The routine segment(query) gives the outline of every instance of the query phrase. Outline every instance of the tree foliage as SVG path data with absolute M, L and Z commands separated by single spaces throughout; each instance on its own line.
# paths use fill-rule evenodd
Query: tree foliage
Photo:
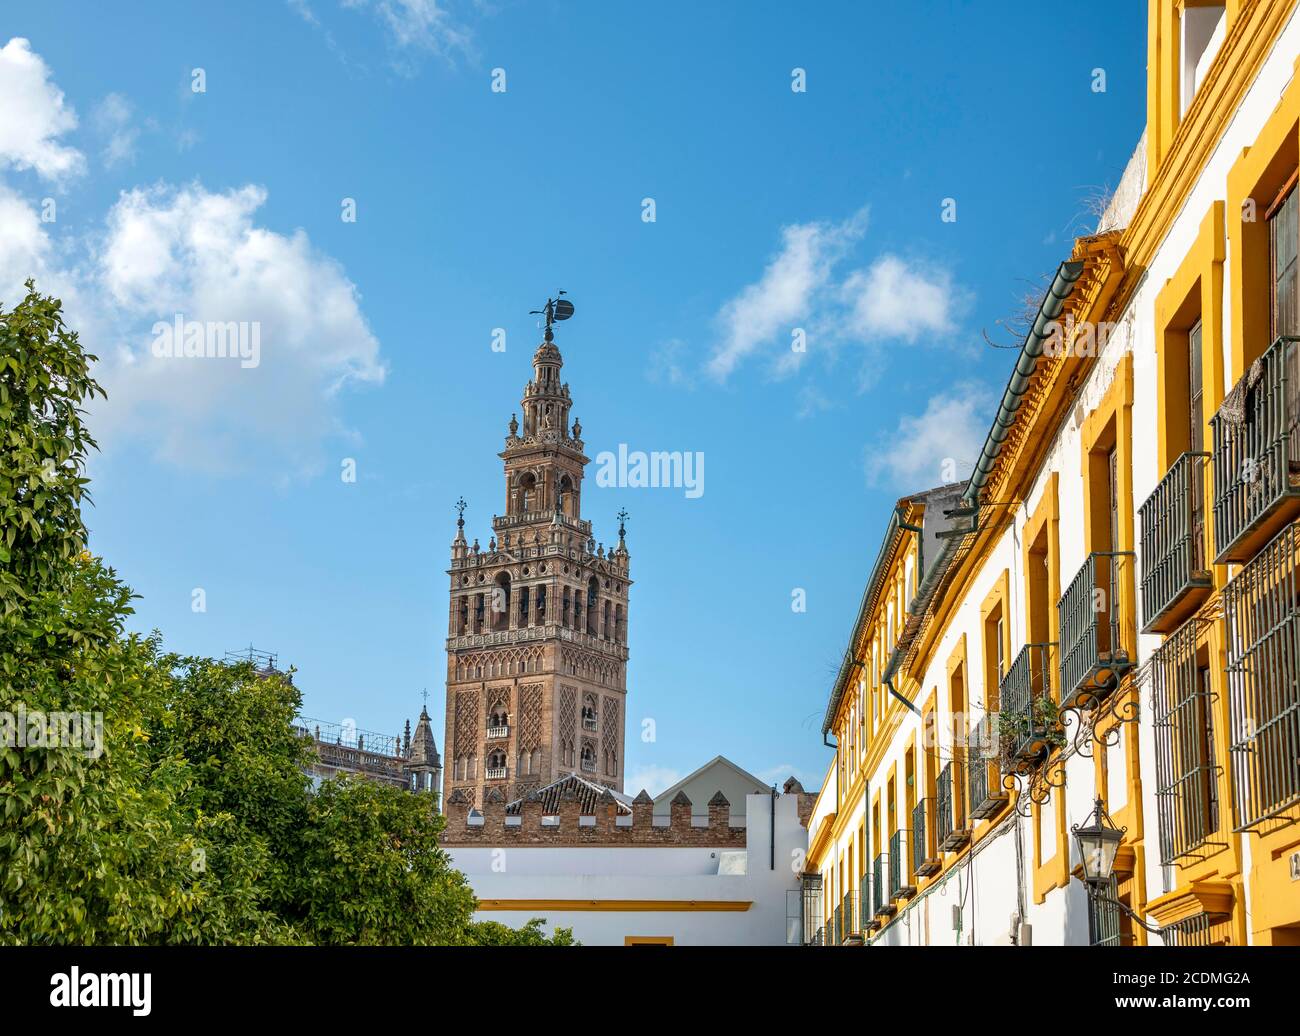
M 473 921 L 474 895 L 436 841 L 442 826 L 432 796 L 356 780 L 327 780 L 314 792 L 305 771 L 313 748 L 292 725 L 301 700 L 291 680 L 238 665 L 164 653 L 160 637 L 126 632 L 132 592 L 88 550 L 81 508 L 87 498 L 86 459 L 95 444 L 84 426 L 83 405 L 102 391 L 89 372 L 94 361 L 63 322 L 59 300 L 38 295 L 29 281 L 27 297 L 0 321 L 0 718 L 8 723 L 0 743 L 0 944 L 159 944 L 238 943 L 529 945 L 572 943 L 566 930 L 547 938 L 536 920 L 520 931 Z M 16 721 L 56 713 L 101 718 L 77 744 L 23 746 Z

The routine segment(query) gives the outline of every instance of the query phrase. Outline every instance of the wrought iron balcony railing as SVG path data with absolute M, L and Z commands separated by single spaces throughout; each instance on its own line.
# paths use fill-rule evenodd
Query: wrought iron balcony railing
M 913 897 L 917 890 L 915 884 L 911 880 L 907 860 L 907 832 L 901 829 L 891 835 L 889 846 L 890 872 L 890 898 L 907 900 Z
M 1095 552 L 1090 554 L 1057 605 L 1061 639 L 1060 684 L 1063 706 L 1071 705 L 1083 694 L 1100 697 L 1116 689 L 1120 677 L 1134 665 L 1127 618 L 1123 608 L 1125 584 L 1132 578 L 1131 552 Z
M 1229 741 L 1234 802 L 1234 829 L 1240 831 L 1251 829 L 1300 807 L 1300 522 L 1287 526 L 1224 587 L 1222 598 L 1227 630 L 1227 668 L 1230 721 Z
M 939 850 L 946 852 L 961 850 L 969 840 L 969 832 L 964 822 L 964 798 L 961 787 L 954 787 L 955 782 L 959 782 L 960 770 L 954 771 L 954 764 L 950 762 L 943 767 L 936 780 L 935 812 L 936 820 L 936 843 Z
M 842 905 L 836 905 L 833 912 L 832 919 L 832 945 L 837 946 L 842 943 L 844 931 L 843 924 L 843 909 Z
M 1046 754 L 1051 744 L 1051 726 L 1041 702 L 1051 697 L 1052 658 L 1056 644 L 1051 643 L 1027 644 L 1017 656 L 1004 677 L 999 690 L 1000 708 L 998 730 L 999 747 L 1005 759 L 1030 761 Z
M 942 868 L 942 858 L 938 851 L 932 824 L 934 817 L 932 799 L 921 799 L 913 808 L 911 818 L 911 851 L 912 871 L 914 879 L 931 876 Z
M 884 854 L 878 854 L 873 861 L 872 870 L 872 890 L 873 912 L 877 917 L 890 917 L 895 911 L 887 892 L 886 883 L 889 879 L 890 871 L 889 862 Z
M 1118 890 L 1116 878 L 1112 875 L 1110 882 L 1100 895 L 1091 892 L 1088 896 L 1089 918 L 1089 937 L 1091 946 L 1122 946 L 1131 942 L 1131 938 L 1124 930 L 1123 915 L 1118 904 Z
M 861 915 L 859 893 L 855 890 L 850 890 L 844 895 L 841 907 L 843 922 L 843 941 L 850 944 L 860 942 L 863 934 L 863 919 Z
M 1218 563 L 1246 560 L 1300 509 L 1300 376 L 1300 338 L 1280 337 L 1249 371 L 1213 417 L 1214 523 Z
M 1001 769 L 998 762 L 999 750 L 997 734 L 990 715 L 986 713 L 978 723 L 967 750 L 967 760 L 969 803 L 969 815 L 972 820 L 988 819 L 996 815 L 1009 802 L 1009 796 L 1003 787 Z
M 1141 577 L 1141 598 L 1144 623 L 1143 632 L 1171 632 L 1206 599 L 1212 587 L 1212 577 L 1208 569 L 1206 535 L 1205 474 L 1209 454 L 1188 452 L 1179 457 L 1140 509 Z
M 861 913 L 861 923 L 864 937 L 880 927 L 880 922 L 873 916 L 872 907 L 871 883 L 872 879 L 870 873 L 865 873 L 861 876 L 859 901 Z
M 1209 668 L 1198 665 L 1197 652 L 1202 623 L 1187 622 L 1153 653 L 1151 662 L 1152 706 L 1156 753 L 1156 795 L 1161 865 L 1170 866 L 1179 860 L 1201 858 L 1210 844 L 1224 846 L 1225 841 L 1212 842 L 1220 826 L 1217 785 L 1219 772 L 1215 759 L 1214 693 L 1208 682 Z

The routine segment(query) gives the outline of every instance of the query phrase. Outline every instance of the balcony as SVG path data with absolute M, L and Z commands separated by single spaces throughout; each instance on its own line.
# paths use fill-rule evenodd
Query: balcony
M 1227 584 L 1222 595 L 1226 627 L 1230 762 L 1233 788 L 1233 818 L 1235 831 L 1254 830 L 1300 807 L 1300 643 L 1300 522 L 1287 526 Z
M 972 741 L 968 746 L 967 758 L 969 805 L 969 815 L 972 820 L 985 820 L 997 815 L 1009 801 L 1009 797 L 1002 784 L 1002 775 L 998 760 L 998 743 L 990 714 L 986 713 L 977 725 Z
M 960 815 L 961 810 L 960 789 L 954 789 L 954 764 L 948 763 L 941 770 L 936 781 L 935 811 L 936 815 L 936 840 L 939 851 L 952 852 L 961 850 L 969 842 L 970 834 Z
M 1151 656 L 1152 722 L 1156 753 L 1155 783 L 1161 865 L 1169 867 L 1182 860 L 1194 861 L 1206 858 L 1216 848 L 1225 848 L 1227 843 L 1216 838 L 1220 825 L 1218 786 L 1219 768 L 1216 764 L 1214 693 L 1198 663 L 1200 624 L 1190 621 L 1168 638 Z
M 1282 337 L 1258 360 L 1212 418 L 1216 563 L 1246 561 L 1300 510 L 1300 440 L 1296 427 L 1300 414 L 1300 358 L 1296 338 Z
M 906 831 L 900 829 L 894 832 L 890 839 L 889 857 L 893 864 L 890 869 L 890 898 L 909 900 L 916 895 L 917 888 L 914 883 L 906 880 L 910 875 L 907 865 L 904 847 L 908 840 Z
M 831 945 L 836 946 L 841 945 L 843 937 L 843 915 L 842 906 L 838 905 L 834 908 L 831 921 Z
M 1207 567 L 1205 496 L 1205 470 L 1209 454 L 1187 452 L 1179 457 L 1139 511 L 1142 561 L 1140 592 L 1145 633 L 1168 633 L 1178 628 L 1204 601 L 1212 588 L 1212 577 Z
M 594 759 L 584 758 L 580 760 L 580 768 L 583 772 L 592 773 L 596 773 L 596 764 Z
M 508 725 L 497 725 L 487 727 L 486 737 L 489 740 L 507 739 L 509 735 L 509 729 Z
M 487 767 L 485 770 L 485 778 L 490 781 L 495 780 L 505 780 L 507 777 L 507 767 Z
M 1055 643 L 1027 644 L 1017 656 L 1002 681 L 999 692 L 1000 708 L 998 727 L 998 743 L 1003 758 L 1018 762 L 1035 762 L 1046 755 L 1053 743 L 1055 732 L 1055 704 L 1051 698 L 1051 663 Z
M 913 865 L 913 873 L 916 878 L 928 877 L 938 872 L 942 867 L 942 857 L 938 852 L 931 830 L 930 822 L 933 813 L 932 800 L 922 799 L 913 807 L 911 821 L 911 858 Z
M 842 945 L 861 945 L 863 941 L 863 931 L 860 907 L 859 892 L 851 890 L 844 895 L 839 911 L 843 920 Z
M 1093 552 L 1088 557 L 1057 605 L 1061 640 L 1060 681 L 1062 707 L 1073 705 L 1084 695 L 1101 697 L 1117 688 L 1121 676 L 1133 666 L 1133 655 L 1128 646 L 1128 616 L 1123 614 L 1124 587 L 1132 572 L 1130 552 Z
M 889 876 L 889 870 L 888 861 L 883 854 L 877 854 L 872 866 L 873 912 L 877 919 L 887 919 L 893 916 L 896 911 L 891 901 L 886 895 L 885 883 Z

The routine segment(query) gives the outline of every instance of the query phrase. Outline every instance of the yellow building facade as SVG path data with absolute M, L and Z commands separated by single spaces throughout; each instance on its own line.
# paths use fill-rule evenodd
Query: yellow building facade
M 1293 0 L 1150 0 L 1147 129 L 1095 233 L 1078 239 L 1041 301 L 970 479 L 899 500 L 874 565 L 827 708 L 823 738 L 836 752 L 812 815 L 803 900 L 804 941 L 822 944 L 1300 944 L 1300 193 L 1300 15 Z M 1107 823 L 1123 833 L 1112 864 L 1093 884 L 1073 829 L 1092 830 L 1099 800 Z

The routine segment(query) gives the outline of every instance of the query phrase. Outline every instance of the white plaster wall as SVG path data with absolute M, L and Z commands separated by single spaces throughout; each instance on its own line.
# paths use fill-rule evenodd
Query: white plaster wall
M 513 847 L 506 849 L 483 847 L 449 848 L 454 866 L 465 874 L 479 900 L 625 900 L 722 901 L 752 904 L 744 911 L 618 911 L 580 910 L 544 912 L 546 929 L 572 927 L 575 939 L 587 945 L 622 945 L 626 936 L 671 936 L 678 945 L 786 945 L 788 893 L 798 893 L 807 843 L 807 831 L 799 821 L 797 796 L 783 794 L 776 799 L 776 840 L 772 843 L 771 795 L 747 795 L 744 874 L 718 874 L 720 856 L 733 851 L 693 847 Z M 532 918 L 530 913 L 513 911 L 479 911 L 475 916 L 517 927 Z

